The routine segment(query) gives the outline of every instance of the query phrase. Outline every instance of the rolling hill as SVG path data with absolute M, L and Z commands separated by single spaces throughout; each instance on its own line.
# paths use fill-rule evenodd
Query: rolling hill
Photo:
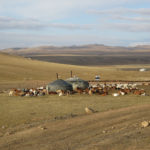
M 90 66 L 109 65 L 116 65 L 137 64 L 149 64 L 150 62 L 150 46 L 146 45 L 145 46 L 127 47 L 115 47 L 102 45 L 98 45 L 93 45 L 74 46 L 66 47 L 61 47 L 47 46 L 28 48 L 14 48 L 2 50 L 2 52 L 18 55 L 37 60 L 45 61 L 50 62 L 65 64 Z
M 71 69 L 73 71 L 73 75 L 77 76 L 86 80 L 93 80 L 95 76 L 96 75 L 100 75 L 102 80 L 150 80 L 149 71 L 144 72 L 140 72 L 136 70 L 127 71 L 126 68 L 137 68 L 141 67 L 150 68 L 150 65 L 141 65 L 113 66 L 101 66 L 99 67 L 79 66 L 62 64 L 46 62 L 31 59 L 22 57 L 23 56 L 17 56 L 1 53 L 0 54 L 0 86 L 2 89 L 7 88 L 16 87 L 20 87 L 20 88 L 25 86 L 30 87 L 42 85 L 52 81 L 56 80 L 56 73 L 60 74 L 59 75 L 59 78 L 66 79 L 70 77 L 70 73 Z
M 81 47 L 81 49 L 77 51 L 74 46 L 73 53 L 68 54 L 65 50 L 53 50 L 53 53 L 43 54 L 45 53 L 33 54 L 34 53 L 18 54 L 22 56 L 16 56 L 16 53 L 7 52 L 10 54 L 0 52 L 0 112 L 1 117 L 0 124 L 0 149 L 6 150 L 10 149 L 14 150 L 27 149 L 38 150 L 36 149 L 58 150 L 71 149 L 69 150 L 82 149 L 90 150 L 93 149 L 107 149 L 112 150 L 129 149 L 127 150 L 139 149 L 146 150 L 150 148 L 149 140 L 150 128 L 141 128 L 141 122 L 145 120 L 149 120 L 150 110 L 150 106 L 149 95 L 144 96 L 139 95 L 128 95 L 116 97 L 112 97 L 111 94 L 107 96 L 94 95 L 90 96 L 85 94 L 82 95 L 78 94 L 60 97 L 56 95 L 50 95 L 35 97 L 26 97 L 8 96 L 8 91 L 1 92 L 5 89 L 15 88 L 31 87 L 43 85 L 56 79 L 56 73 L 59 73 L 59 78 L 65 79 L 70 77 L 70 70 L 72 70 L 74 75 L 86 80 L 94 79 L 95 75 L 100 75 L 102 80 L 135 80 L 139 81 L 144 80 L 150 80 L 149 71 L 139 72 L 137 68 L 150 68 L 150 65 L 112 65 L 102 66 L 81 66 L 88 61 L 90 65 L 93 60 L 97 57 L 99 50 L 95 50 L 93 54 L 91 50 L 89 50 L 89 54 L 86 48 Z M 70 61 L 65 64 L 46 62 L 32 59 L 33 55 L 35 57 L 42 57 L 53 56 L 62 57 L 67 56 Z M 104 58 L 103 62 L 107 62 L 108 55 L 111 59 L 113 55 L 118 58 L 127 56 L 127 58 L 132 55 L 126 53 L 119 53 L 119 50 L 112 54 L 110 49 L 107 54 L 100 55 L 99 58 Z M 146 48 L 142 50 L 133 49 L 137 55 L 132 57 L 138 57 L 143 58 L 149 55 L 149 49 Z M 85 114 L 84 109 L 86 107 L 91 107 L 98 112 L 89 115 Z M 68 65 L 73 59 L 71 56 L 78 57 L 74 59 L 75 64 L 80 61 L 79 66 L 75 65 Z M 11 51 L 24 51 L 16 48 Z M 87 60 L 83 63 L 83 57 L 87 57 Z M 149 94 L 149 85 L 146 88 Z M 67 60 L 64 57 L 63 63 Z M 78 56 L 82 57 L 81 61 Z M 84 50 L 80 52 L 82 48 Z M 68 47 L 68 52 L 70 51 Z
M 94 44 L 92 45 L 73 46 L 64 47 L 48 46 L 33 47 L 29 48 L 14 48 L 4 49 L 0 51 L 5 52 L 11 54 L 15 54 L 24 56 L 28 55 L 32 55 L 38 54 L 36 55 L 47 54 L 63 54 L 80 55 L 95 55 L 93 54 L 98 55 L 104 54 L 107 55 L 125 54 L 130 53 L 150 53 L 150 46 L 148 45 L 139 46 L 133 47 L 127 47 L 111 46 L 107 46 L 103 45 Z
M 21 56 L 17 56 L 1 53 L 0 54 L 0 72 L 1 76 L 0 77 L 0 81 L 7 81 L 26 80 L 52 80 L 56 79 L 56 73 L 59 73 L 60 78 L 66 78 L 70 76 L 70 72 L 71 70 L 78 75 L 80 75 L 83 77 L 85 73 L 85 77 L 86 75 L 86 73 L 96 73 L 96 70 L 98 71 L 99 70 L 95 69 L 88 67 L 79 66 L 67 65 L 52 63 L 45 62 L 24 58 Z

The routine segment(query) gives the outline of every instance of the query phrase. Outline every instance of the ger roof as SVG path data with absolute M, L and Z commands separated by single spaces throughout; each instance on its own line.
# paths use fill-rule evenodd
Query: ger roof
M 55 91 L 60 89 L 65 90 L 72 90 L 72 85 L 69 83 L 61 79 L 57 79 L 59 80 L 55 80 L 54 82 L 48 84 L 47 87 L 50 91 Z
M 88 82 L 77 77 L 72 77 L 67 79 L 66 80 L 66 81 L 75 82 Z
M 57 79 L 59 80 L 55 80 L 54 82 L 47 84 L 50 85 L 56 85 L 63 86 L 67 86 L 69 84 L 67 82 L 61 79 Z

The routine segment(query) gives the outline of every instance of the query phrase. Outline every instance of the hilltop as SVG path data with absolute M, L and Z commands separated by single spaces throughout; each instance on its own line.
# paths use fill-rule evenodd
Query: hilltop
M 29 48 L 13 48 L 2 50 L 2 52 L 23 56 L 29 58 L 50 62 L 65 64 L 79 65 L 88 66 L 111 65 L 115 65 L 138 64 L 149 64 L 150 62 L 150 46 L 146 45 L 142 46 L 130 47 L 115 47 L 111 46 L 99 45 L 93 44 L 95 45 L 89 45 L 75 46 L 65 47 L 45 46 Z
M 146 53 L 146 52 L 150 53 L 150 47 L 149 45 L 145 45 L 141 46 L 141 45 L 134 47 L 128 47 L 112 46 L 108 46 L 95 44 L 91 45 L 93 44 L 89 45 L 73 46 L 64 47 L 50 46 L 43 46 L 27 48 L 14 48 L 4 49 L 0 51 L 11 54 L 23 55 L 23 56 L 27 55 L 44 54 L 65 54 L 80 55 L 84 54 L 89 55 L 106 54 L 110 54 L 112 55 L 118 53 L 126 54 L 130 52 L 131 53 L 138 53 L 142 52 Z

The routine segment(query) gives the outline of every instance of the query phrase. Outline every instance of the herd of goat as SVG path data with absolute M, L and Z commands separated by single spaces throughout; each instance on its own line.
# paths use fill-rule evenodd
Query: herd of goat
M 10 91 L 9 92 L 9 96 L 38 96 L 51 95 L 55 94 L 61 96 L 69 95 L 78 93 L 79 94 L 97 95 L 105 96 L 108 95 L 116 96 L 123 95 L 131 94 L 145 96 L 147 95 L 144 89 L 139 89 L 137 85 L 138 84 L 120 83 L 93 83 L 95 84 L 90 84 L 89 88 L 82 90 L 84 89 L 77 88 L 72 91 L 68 91 L 58 90 L 55 92 L 48 92 L 46 89 L 46 87 L 33 88 L 29 89 L 28 88 L 24 89 L 13 89 Z

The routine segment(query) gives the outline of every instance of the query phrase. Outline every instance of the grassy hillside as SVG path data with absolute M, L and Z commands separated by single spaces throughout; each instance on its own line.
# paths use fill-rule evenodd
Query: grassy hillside
M 75 75 L 83 77 L 89 80 L 95 73 L 97 74 L 102 69 L 95 68 L 74 66 L 70 65 L 66 65 L 53 63 L 44 62 L 28 59 L 22 57 L 9 55 L 5 54 L 0 54 L 0 72 L 1 76 L 0 77 L 0 81 L 13 81 L 32 80 L 52 80 L 56 79 L 56 73 L 59 73 L 59 77 L 64 79 L 70 77 L 70 72 L 72 69 Z
M 37 60 L 65 64 L 91 66 L 107 65 L 111 65 L 140 64 L 150 64 L 150 46 L 146 46 L 128 47 L 117 47 L 101 45 L 95 45 L 97 44 L 93 45 L 88 45 L 76 46 L 64 47 L 44 46 L 39 47 L 23 48 L 13 48 L 2 50 L 2 51 L 6 53 L 18 55 Z
M 90 45 L 74 46 L 63 47 L 47 46 L 34 47 L 28 48 L 14 48 L 6 49 L 2 50 L 3 52 L 20 55 L 44 54 L 76 54 L 85 55 L 85 54 L 89 55 L 93 54 L 97 55 L 105 54 L 110 55 L 115 55 L 119 53 L 128 55 L 129 53 L 135 55 L 133 54 L 138 53 L 143 54 L 143 52 L 146 53 L 150 53 L 150 47 L 149 45 L 145 46 L 129 47 L 110 46 L 108 46 L 102 45 L 92 44 L 94 45 Z
M 99 149 L 100 146 L 103 149 L 117 150 L 124 149 L 126 146 L 128 150 L 132 150 L 139 147 L 143 150 L 149 149 L 149 139 L 150 127 L 143 129 L 140 126 L 141 121 L 149 120 L 150 110 L 150 105 L 149 96 L 139 96 L 131 94 L 117 97 L 112 97 L 111 94 L 107 96 L 94 95 L 90 96 L 85 94 L 81 95 L 77 94 L 68 96 L 48 95 L 41 97 L 13 97 L 8 96 L 8 93 L 1 93 L 1 90 L 13 87 L 21 88 L 27 86 L 32 86 L 38 83 L 46 83 L 56 79 L 56 73 L 59 73 L 60 78 L 65 79 L 70 76 L 70 70 L 72 70 L 75 75 L 86 80 L 94 79 L 95 75 L 100 74 L 102 80 L 150 80 L 150 71 L 140 72 L 136 68 L 150 68 L 150 65 L 135 65 L 113 66 L 103 66 L 95 67 L 67 65 L 38 61 L 17 56 L 0 53 L 0 117 L 1 115 L 0 124 L 0 149 L 6 150 L 11 149 L 11 150 L 30 149 L 34 150 L 41 149 L 54 149 L 61 150 L 68 149 L 72 150 L 77 149 Z M 97 114 L 85 115 L 84 107 L 90 107 L 99 112 Z M 150 94 L 150 86 L 142 86 L 148 95 Z
M 2 89 L 2 85 L 4 86 L 12 84 L 19 84 L 31 83 L 35 81 L 49 82 L 55 80 L 56 78 L 56 73 L 59 73 L 59 78 L 65 79 L 69 77 L 70 77 L 70 70 L 72 70 L 74 74 L 75 75 L 86 80 L 90 80 L 94 79 L 95 75 L 101 75 L 101 79 L 104 80 L 150 80 L 149 71 L 145 72 L 133 71 L 125 71 L 121 69 L 124 68 L 133 68 L 150 67 L 150 65 L 122 66 L 105 66 L 95 67 L 67 65 L 38 61 L 25 58 L 18 56 L 14 56 L 6 54 L 0 53 L 0 84 Z

